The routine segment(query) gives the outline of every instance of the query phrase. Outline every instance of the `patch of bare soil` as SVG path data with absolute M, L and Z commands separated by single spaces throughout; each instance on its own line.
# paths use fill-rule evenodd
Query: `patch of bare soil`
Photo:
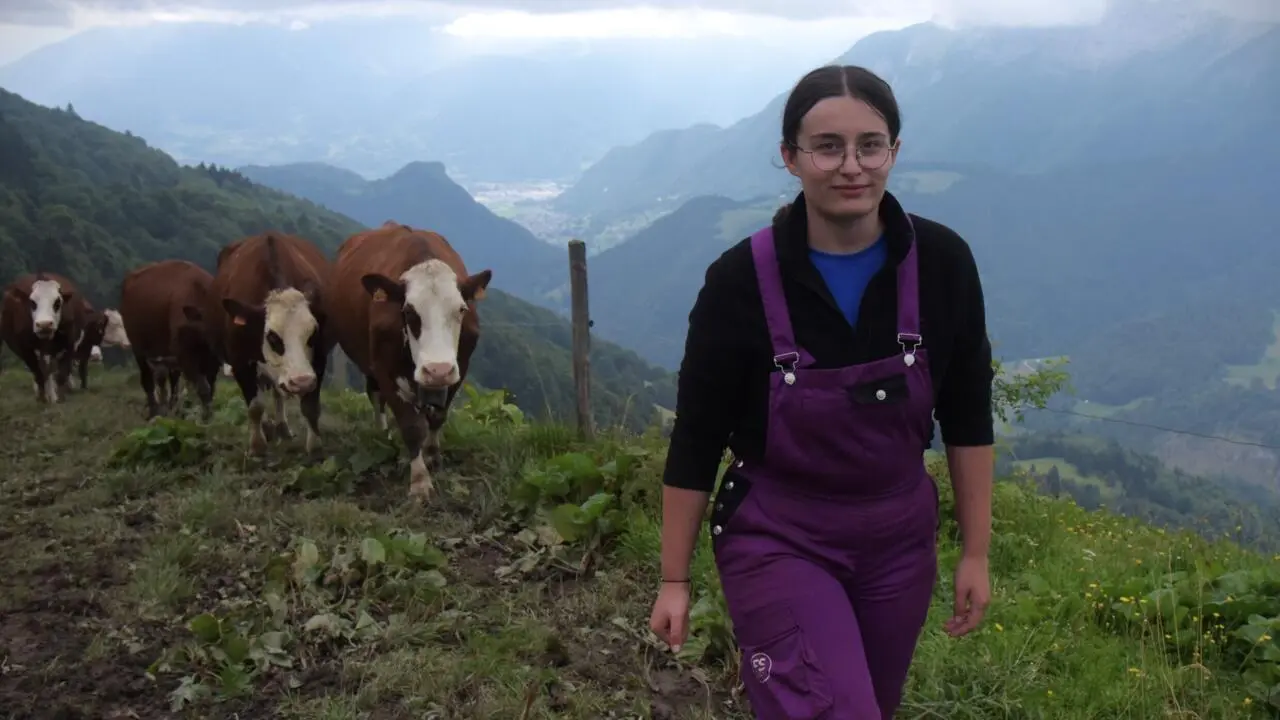
M 117 569 L 103 557 L 96 563 L 91 557 L 78 562 L 53 562 L 25 570 L 20 578 L 11 578 L 26 586 L 22 603 L 13 605 L 0 622 L 0 707 L 11 717 L 69 720 L 121 717 L 161 717 L 169 711 L 144 671 L 165 642 L 164 633 L 132 628 L 128 636 L 106 641 L 117 648 L 100 656 L 90 648 L 102 639 L 108 616 L 99 600 L 101 589 L 123 582 Z

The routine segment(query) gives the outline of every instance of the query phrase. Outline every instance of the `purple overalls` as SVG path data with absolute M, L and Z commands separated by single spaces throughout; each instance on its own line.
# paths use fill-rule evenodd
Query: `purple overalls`
M 813 358 L 795 342 L 770 227 L 750 239 L 777 371 L 770 376 L 769 415 L 765 452 L 761 462 L 734 461 L 716 497 L 711 522 L 716 561 L 742 658 L 742 680 L 758 720 L 879 720 L 891 718 L 899 704 L 912 656 L 927 614 L 937 572 L 938 494 L 922 460 L 932 431 L 933 389 L 919 323 L 916 239 L 897 270 L 898 340 L 903 352 L 878 361 L 834 369 L 815 369 Z

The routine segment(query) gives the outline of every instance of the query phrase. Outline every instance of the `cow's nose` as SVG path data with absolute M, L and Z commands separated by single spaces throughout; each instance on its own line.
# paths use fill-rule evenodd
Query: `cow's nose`
M 45 333 L 53 331 L 54 325 L 52 321 L 40 321 L 35 323 L 35 330 L 40 333 Z
M 428 363 L 420 367 L 418 371 L 418 383 L 427 387 L 431 387 L 448 384 L 448 380 L 453 371 L 454 367 L 453 363 L 442 362 Z
M 310 392 L 316 386 L 316 376 L 313 374 L 304 374 L 302 375 L 296 375 L 291 377 L 281 384 L 282 389 L 290 393 L 298 394 Z

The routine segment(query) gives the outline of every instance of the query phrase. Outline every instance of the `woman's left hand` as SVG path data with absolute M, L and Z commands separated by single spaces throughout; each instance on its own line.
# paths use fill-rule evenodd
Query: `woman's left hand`
M 961 556 L 955 571 L 955 597 L 954 616 L 944 623 L 946 631 L 953 637 L 960 637 L 975 629 L 981 622 L 990 601 L 990 591 L 988 561 L 986 556 L 976 557 Z

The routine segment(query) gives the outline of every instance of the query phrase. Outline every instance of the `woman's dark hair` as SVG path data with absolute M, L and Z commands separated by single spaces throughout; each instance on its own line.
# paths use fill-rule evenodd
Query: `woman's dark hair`
M 798 81 L 788 97 L 784 107 L 781 126 L 782 143 L 795 149 L 797 143 L 797 137 L 802 120 L 812 108 L 824 99 L 836 97 L 851 97 L 866 103 L 881 115 L 887 124 L 891 143 L 897 141 L 901 128 L 901 118 L 898 104 L 889 84 L 877 75 L 864 67 L 849 65 L 827 65 L 812 70 Z M 782 221 L 790 208 L 789 204 L 780 208 L 774 218 L 775 225 Z
M 867 103 L 883 117 L 888 127 L 891 143 L 897 140 L 901 127 L 900 111 L 892 90 L 887 82 L 866 68 L 849 65 L 829 65 L 814 69 L 799 80 L 791 92 L 785 105 L 782 118 L 782 142 L 792 146 L 796 144 L 799 128 L 805 115 L 822 100 L 835 97 L 851 97 Z

